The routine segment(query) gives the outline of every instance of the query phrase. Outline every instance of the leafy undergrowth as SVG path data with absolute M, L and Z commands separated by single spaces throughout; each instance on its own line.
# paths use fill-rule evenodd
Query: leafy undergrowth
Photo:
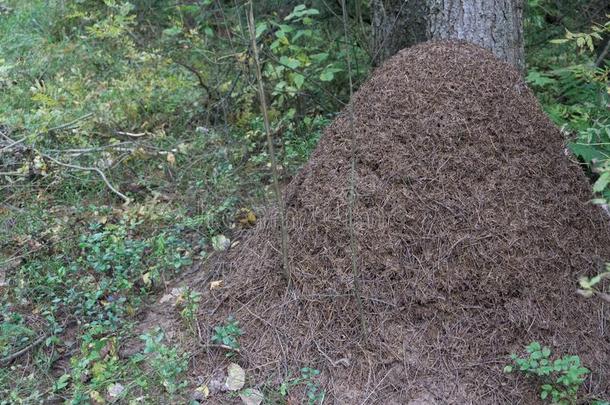
M 562 14 L 561 6 L 557 4 L 553 5 L 537 0 L 530 0 L 531 16 L 528 20 L 529 42 L 527 81 L 534 90 L 548 115 L 566 134 L 568 148 L 584 165 L 594 185 L 593 189 L 599 196 L 593 202 L 599 204 L 607 204 L 610 197 L 610 115 L 609 111 L 610 97 L 609 77 L 610 73 L 610 62 L 606 54 L 599 50 L 604 49 L 607 37 L 610 33 L 610 14 L 597 22 L 582 21 L 582 17 L 577 15 L 569 15 L 558 24 L 554 18 Z
M 196 7 L 161 0 L 151 9 L 146 1 L 14 1 L 0 2 L 0 236 L 0 404 L 43 403 L 54 400 L 72 403 L 187 403 L 193 393 L 186 381 L 190 355 L 186 349 L 168 344 L 163 330 L 151 329 L 136 337 L 143 343 L 142 350 L 122 356 L 140 314 L 164 292 L 172 280 L 190 271 L 214 249 L 224 249 L 234 230 L 254 225 L 259 205 L 268 202 L 270 174 L 263 122 L 258 110 L 243 31 L 242 8 L 227 9 L 225 22 L 210 24 L 210 15 L 221 11 L 211 1 Z M 285 21 L 274 15 L 256 29 L 266 46 L 264 75 L 271 89 L 270 112 L 279 155 L 281 177 L 285 182 L 308 157 L 341 101 L 316 102 L 317 93 L 332 92 L 346 80 L 341 63 L 343 55 L 330 53 L 325 23 L 314 21 L 319 11 L 299 5 Z M 198 300 L 197 292 L 180 291 L 178 313 L 188 334 L 193 332 Z

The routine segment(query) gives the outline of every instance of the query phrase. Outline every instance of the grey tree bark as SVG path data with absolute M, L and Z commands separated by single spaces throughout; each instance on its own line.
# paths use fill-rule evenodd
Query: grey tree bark
M 524 70 L 523 17 L 523 0 L 372 0 L 373 49 L 374 62 L 378 64 L 403 48 L 419 42 L 434 39 L 460 39 L 477 44 L 492 51 L 497 57 L 514 65 L 520 69 Z

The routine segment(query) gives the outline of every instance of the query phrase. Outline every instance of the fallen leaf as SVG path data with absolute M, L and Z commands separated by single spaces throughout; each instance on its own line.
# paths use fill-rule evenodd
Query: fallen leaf
M 173 301 L 173 304 L 176 305 L 180 302 L 177 302 L 180 300 L 183 295 L 184 289 L 184 287 L 180 287 L 178 288 L 173 288 L 170 292 L 170 293 L 163 295 L 159 302 L 161 303 L 165 303 Z
M 245 405 L 257 405 L 261 404 L 264 399 L 264 395 L 258 390 L 254 389 L 247 389 L 240 393 L 240 397 Z
M 89 395 L 94 404 L 105 404 L 106 402 L 99 392 L 94 390 L 95 391 L 91 391 Z
M 168 162 L 170 166 L 175 166 L 176 162 L 176 160 L 175 156 L 172 152 L 168 152 L 167 157 L 167 162 Z
M 111 384 L 107 389 L 108 396 L 111 400 L 115 399 L 121 395 L 125 388 L 122 384 L 118 383 L 114 383 L 116 384 Z
M 207 385 L 203 385 L 197 388 L 196 388 L 191 397 L 192 400 L 198 401 L 202 401 L 206 399 L 210 395 L 210 391 Z
M 217 289 L 222 287 L 223 281 L 224 280 L 218 280 L 216 281 L 212 281 L 210 284 L 210 290 L 212 290 Z
M 150 272 L 147 272 L 143 274 L 142 277 L 143 282 L 148 286 L 151 284 L 151 279 Z
M 218 251 L 222 251 L 226 250 L 230 247 L 231 243 L 229 239 L 225 236 L 221 234 L 217 235 L 212 238 L 212 246 L 214 250 Z
M 244 387 L 245 381 L 245 371 L 239 365 L 235 363 L 231 363 L 227 369 L 228 375 L 225 384 L 226 388 L 231 391 L 237 391 Z
M 251 227 L 255 225 L 257 219 L 255 214 L 251 209 L 245 208 L 241 208 L 237 213 L 236 217 L 236 221 L 241 225 L 239 226 L 246 228 Z

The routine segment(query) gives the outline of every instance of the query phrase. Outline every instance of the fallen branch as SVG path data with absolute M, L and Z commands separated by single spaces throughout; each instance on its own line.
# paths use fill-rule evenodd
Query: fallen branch
M 0 176 L 12 176 L 23 177 L 27 177 L 28 175 L 28 174 L 15 171 L 11 172 L 0 172 Z
M 11 143 L 1 149 L 0 148 L 0 152 L 10 149 L 20 144 L 26 140 L 26 137 L 24 137 L 16 141 L 11 141 Z M 11 138 L 6 137 L 6 138 L 10 139 Z
M 279 184 L 279 179 L 277 165 L 270 126 L 266 100 L 257 46 L 256 42 L 255 25 L 253 11 L 253 4 L 250 0 L 248 19 L 248 26 L 251 38 L 258 85 L 260 106 L 263 113 L 263 118 L 271 164 L 271 168 L 274 188 L 277 205 L 280 218 L 281 242 L 281 248 L 284 276 L 289 287 L 292 281 L 291 270 L 289 266 L 288 249 L 288 234 L 286 225 L 285 210 L 282 195 Z
M 58 160 L 46 154 L 40 154 L 40 155 L 50 160 L 56 164 L 65 167 L 77 170 L 86 171 L 92 171 L 97 173 L 101 178 L 108 188 L 115 194 L 124 200 L 127 205 L 130 201 L 129 197 L 122 193 L 113 186 L 108 180 L 106 176 L 103 171 L 98 168 L 94 167 L 86 167 L 65 163 Z
M 30 344 L 22 349 L 5 357 L 0 360 L 0 365 L 4 366 L 8 364 L 17 359 L 31 350 L 35 348 L 45 341 L 46 339 L 54 334 L 54 331 L 47 331 L 40 336 L 34 341 Z M 61 330 L 65 330 L 65 328 L 75 324 L 77 320 L 68 320 L 61 326 Z
M 151 134 L 147 132 L 139 133 L 132 133 L 121 131 L 115 131 L 116 134 L 130 137 L 135 138 L 139 138 L 144 136 L 151 135 Z
M 599 55 L 595 62 L 595 67 L 598 68 L 602 67 L 602 65 L 607 55 L 610 50 L 610 41 L 609 39 L 604 48 Z
M 49 337 L 50 333 L 46 333 L 42 335 L 29 345 L 18 351 L 1 359 L 0 360 L 0 365 L 6 365 L 10 363 L 20 357 L 26 353 L 39 345 L 43 342 Z
M 70 122 L 49 129 L 45 132 L 51 133 L 49 132 L 54 132 L 59 130 L 66 129 L 72 127 L 77 123 L 93 116 L 93 113 L 88 113 Z

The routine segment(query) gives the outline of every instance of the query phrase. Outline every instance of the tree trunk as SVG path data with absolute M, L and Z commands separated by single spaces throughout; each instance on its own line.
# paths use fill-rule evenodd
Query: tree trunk
M 373 0 L 373 45 L 374 63 L 378 64 L 401 49 L 423 41 L 434 39 L 460 39 L 477 44 L 492 51 L 497 57 L 514 65 L 523 71 L 524 67 L 523 25 L 523 0 Z

